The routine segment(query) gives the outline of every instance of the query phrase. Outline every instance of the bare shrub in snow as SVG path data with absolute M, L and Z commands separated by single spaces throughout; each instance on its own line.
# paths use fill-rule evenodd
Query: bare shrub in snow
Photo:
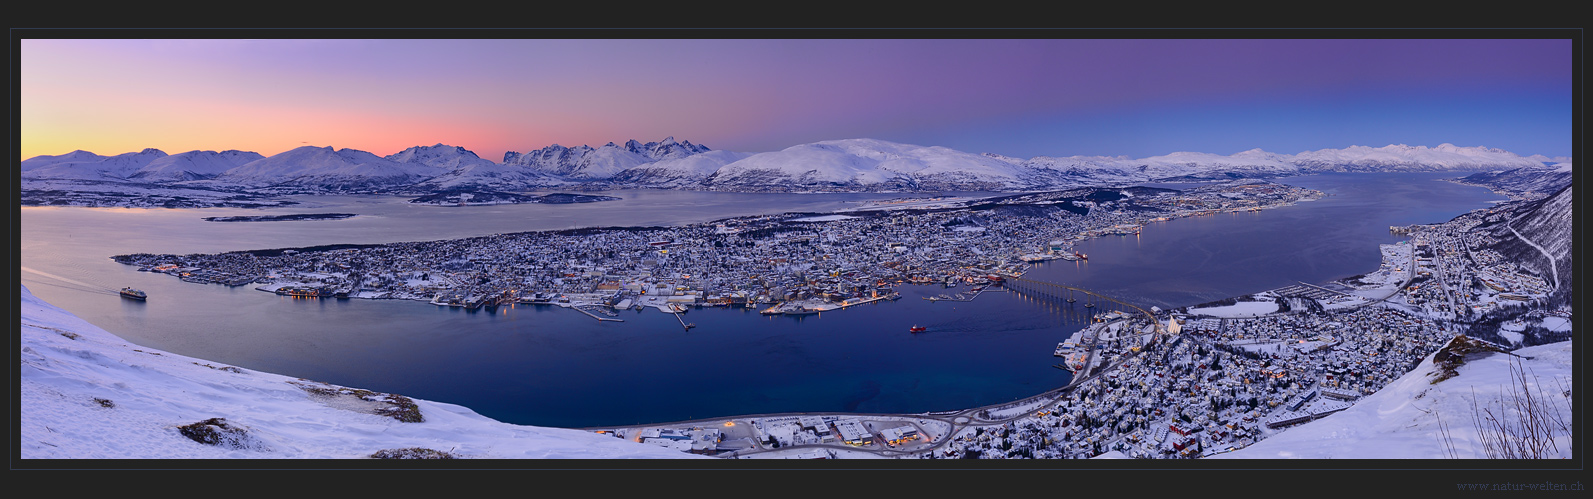
M 1475 395 L 1473 399 L 1473 420 L 1484 454 L 1491 459 L 1539 459 L 1560 457 L 1559 445 L 1570 442 L 1557 442 L 1557 437 L 1569 437 L 1571 433 L 1570 422 L 1566 416 L 1570 411 L 1568 397 L 1564 413 L 1556 393 L 1546 393 L 1537 377 L 1521 367 L 1518 359 L 1510 363 L 1511 389 L 1492 403 L 1478 404 Z

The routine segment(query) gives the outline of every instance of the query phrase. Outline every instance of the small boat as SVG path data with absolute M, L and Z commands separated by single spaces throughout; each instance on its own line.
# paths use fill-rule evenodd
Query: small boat
M 141 301 L 145 301 L 148 295 L 144 292 L 130 287 L 125 287 L 120 290 L 119 294 L 124 298 L 132 299 Z
M 919 326 L 915 325 L 910 328 L 910 332 L 913 333 L 920 333 L 926 331 L 926 327 Z

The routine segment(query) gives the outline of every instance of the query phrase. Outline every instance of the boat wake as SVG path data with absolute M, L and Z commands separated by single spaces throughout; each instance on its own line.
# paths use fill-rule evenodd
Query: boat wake
M 83 291 L 107 294 L 117 294 L 116 290 L 109 287 L 96 285 L 29 268 L 25 266 L 19 266 L 20 270 L 59 281 L 77 286 L 76 287 L 53 284 L 59 287 Z M 51 283 L 39 281 L 42 284 L 51 284 Z

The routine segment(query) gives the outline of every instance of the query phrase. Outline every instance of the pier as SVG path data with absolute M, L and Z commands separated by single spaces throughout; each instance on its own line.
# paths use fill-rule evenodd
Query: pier
M 943 294 L 938 296 L 922 297 L 922 299 L 934 302 L 946 301 L 961 302 L 971 302 L 981 294 L 989 290 L 991 286 L 987 286 L 977 291 L 972 292 L 972 295 L 966 295 L 963 293 L 958 293 L 954 296 Z
M 624 322 L 624 320 L 615 318 L 601 317 L 589 311 L 578 305 L 570 307 L 582 313 L 600 321 Z
M 688 331 L 696 326 L 694 323 L 685 323 L 679 311 L 679 305 L 675 304 L 669 304 L 669 310 L 681 324 L 684 330 Z

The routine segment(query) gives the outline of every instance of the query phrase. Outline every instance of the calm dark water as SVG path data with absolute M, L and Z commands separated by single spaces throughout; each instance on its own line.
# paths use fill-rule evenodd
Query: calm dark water
M 35 294 L 135 343 L 253 369 L 463 405 L 495 419 L 522 424 L 578 427 L 656 422 L 769 412 L 813 411 L 918 412 L 964 408 L 1018 399 L 1068 382 L 1068 373 L 1054 368 L 1053 346 L 1084 323 L 1084 313 L 1009 293 L 988 293 L 971 303 L 928 302 L 918 296 L 944 292 L 938 286 L 905 288 L 904 299 L 803 318 L 765 317 L 746 309 L 699 309 L 685 315 L 699 327 L 687 332 L 670 316 L 653 310 L 622 313 L 623 323 L 600 323 L 569 309 L 523 305 L 486 314 L 405 301 L 295 300 L 240 287 L 192 284 L 113 263 L 107 257 L 130 252 L 191 253 L 349 242 L 367 243 L 434 239 L 591 225 L 671 225 L 763 212 L 834 210 L 854 201 L 899 195 L 770 195 L 625 191 L 617 203 L 450 208 L 409 206 L 382 197 L 343 197 L 317 201 L 319 205 L 261 211 L 22 208 L 20 280 Z M 1482 189 L 1431 180 L 1457 174 L 1343 174 L 1286 179 L 1292 184 L 1329 191 L 1330 198 L 1285 209 L 1180 220 L 1149 225 L 1138 238 L 1112 236 L 1082 244 L 1089 263 L 1058 262 L 1035 269 L 1035 276 L 1070 282 L 1145 305 L 1182 306 L 1299 282 L 1321 282 L 1377 268 L 1379 243 L 1392 242 L 1387 226 L 1441 221 L 1501 198 Z M 212 223 L 201 216 L 348 211 L 362 215 L 348 220 L 257 223 Z M 144 303 L 121 300 L 109 291 L 124 286 L 143 288 L 152 297 Z M 906 332 L 915 323 L 930 328 L 924 335 Z
M 1505 198 L 1480 188 L 1435 180 L 1459 176 L 1454 173 L 1359 173 L 1318 175 L 1281 179 L 1285 183 L 1327 192 L 1329 197 L 1280 209 L 1186 218 L 1147 225 L 1138 236 L 1108 236 L 1077 245 L 1089 257 L 1088 264 L 1058 263 L 1037 274 L 1143 304 L 1171 307 L 1197 304 L 1242 294 L 1272 289 L 1300 282 L 1321 283 L 1377 269 L 1381 259 L 1378 245 L 1404 240 L 1389 233 L 1388 226 L 1441 222 Z

